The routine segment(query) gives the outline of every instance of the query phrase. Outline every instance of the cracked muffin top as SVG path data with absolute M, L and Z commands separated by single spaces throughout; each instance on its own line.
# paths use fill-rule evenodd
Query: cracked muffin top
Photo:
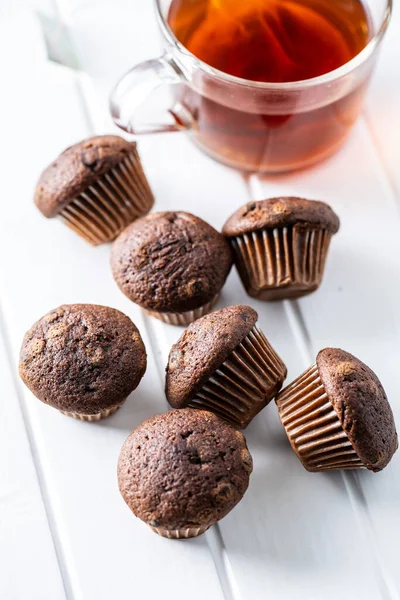
M 223 228 L 223 234 L 227 237 L 233 237 L 256 231 L 293 226 L 298 224 L 311 225 L 329 230 L 333 234 L 339 230 L 340 222 L 338 217 L 329 205 L 323 202 L 293 197 L 282 197 L 249 202 L 236 211 L 226 222 Z
M 153 527 L 160 527 L 171 530 L 189 527 L 209 526 L 225 516 L 242 498 L 248 486 L 252 465 L 252 459 L 242 434 L 210 412 L 191 409 L 182 409 L 155 416 L 142 424 L 130 434 L 121 451 L 118 464 L 118 478 L 120 491 L 126 503 L 136 516 Z
M 137 220 L 121 233 L 113 245 L 111 255 L 111 264 L 114 277 L 120 288 L 127 297 L 144 308 L 150 311 L 180 313 L 196 309 L 208 303 L 220 292 L 231 269 L 232 259 L 230 248 L 224 237 L 202 219 L 185 212 L 161 212 L 151 214 Z
M 53 162 L 43 171 L 37 184 L 34 199 L 36 205 L 43 214 L 50 219 L 60 213 L 69 202 L 91 185 L 96 182 L 99 177 L 121 162 L 128 154 L 136 149 L 136 143 L 127 141 L 121 137 L 113 135 L 105 135 L 88 138 L 68 148 Z
M 327 348 L 319 352 L 316 362 L 321 380 L 330 401 L 339 417 L 342 426 L 358 455 L 368 469 L 375 471 L 380 471 L 389 463 L 398 446 L 398 439 L 393 414 L 383 387 L 375 373 L 361 361 L 352 355 L 340 349 Z
M 62 411 L 86 414 L 96 414 L 120 403 L 137 387 L 146 369 L 146 352 L 139 331 L 129 318 L 117 310 L 103 306 L 78 304 L 61 306 L 45 315 L 25 334 L 20 353 L 19 371 L 21 378 L 34 395 L 42 401 Z

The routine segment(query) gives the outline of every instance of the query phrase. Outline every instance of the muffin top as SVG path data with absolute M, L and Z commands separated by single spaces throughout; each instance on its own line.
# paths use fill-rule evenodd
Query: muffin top
M 232 260 L 230 248 L 224 237 L 208 224 L 199 218 L 184 212 L 162 212 L 151 214 L 137 220 L 124 230 L 113 244 L 111 256 L 111 264 L 114 277 L 122 292 L 134 302 L 151 311 L 178 313 L 196 309 L 211 301 L 220 291 L 231 268 Z
M 338 231 L 340 224 L 339 218 L 328 204 L 318 201 L 314 201 L 293 197 L 283 197 L 249 202 L 236 211 L 226 222 L 223 228 L 223 235 L 231 237 L 261 230 L 288 227 L 298 224 L 307 224 L 327 229 L 333 234 Z
M 62 411 L 75 412 L 88 415 L 96 414 L 122 402 L 138 385 L 146 369 L 146 351 L 139 332 L 130 319 L 119 311 L 111 308 L 93 305 L 63 305 L 44 316 L 26 333 L 21 347 L 19 369 L 21 378 L 30 390 L 42 401 Z
M 169 530 L 190 527 L 208 526 L 222 518 L 241 500 L 248 486 L 252 465 L 252 460 L 243 435 L 210 412 L 190 409 L 171 411 L 154 417 L 143 423 L 131 433 L 121 450 L 118 465 L 118 483 L 123 498 L 135 515 L 153 527 L 161 527 Z
M 342 426 L 358 455 L 368 469 L 375 471 L 380 471 L 389 463 L 398 446 L 398 440 L 392 411 L 381 383 L 373 371 L 363 363 L 352 355 L 340 349 L 326 348 L 317 355 L 317 366 L 321 379 L 330 401 L 338 415 Z
M 247 306 L 232 306 L 211 313 L 197 320 L 186 329 L 177 343 L 172 346 L 169 356 L 166 372 L 166 385 L 165 390 L 168 401 L 174 408 L 181 408 L 187 405 L 199 390 L 235 349 L 246 337 L 254 326 L 258 318 L 256 311 Z
M 114 135 L 105 135 L 88 138 L 68 148 L 52 163 L 43 171 L 37 184 L 34 199 L 35 203 L 44 216 L 50 218 L 60 213 L 69 202 L 95 182 L 98 178 L 124 159 L 128 154 L 136 149 L 136 144 Z

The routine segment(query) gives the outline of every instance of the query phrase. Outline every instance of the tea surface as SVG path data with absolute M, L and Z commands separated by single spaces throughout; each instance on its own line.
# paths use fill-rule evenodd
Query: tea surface
M 350 60 L 362 50 L 371 38 L 372 29 L 368 13 L 360 0 L 173 0 L 168 17 L 169 25 L 180 42 L 193 54 L 211 66 L 231 75 L 250 80 L 266 82 L 287 82 L 303 80 L 319 76 L 336 69 Z

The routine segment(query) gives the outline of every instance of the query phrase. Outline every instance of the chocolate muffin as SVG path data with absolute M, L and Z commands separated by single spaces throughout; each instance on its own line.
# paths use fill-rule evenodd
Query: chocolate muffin
M 390 461 L 398 446 L 398 440 L 392 411 L 381 383 L 375 373 L 358 359 L 343 350 L 328 348 L 318 354 L 316 363 L 280 393 L 276 399 L 280 418 L 294 450 L 304 466 L 309 471 L 325 471 L 339 469 L 353 469 L 366 468 L 376 472 L 382 470 Z
M 23 381 L 37 398 L 66 415 L 88 421 L 98 420 L 114 413 L 128 396 L 138 385 L 146 370 L 146 352 L 139 331 L 129 318 L 117 310 L 102 306 L 78 304 L 61 306 L 43 317 L 25 334 L 20 353 L 19 373 Z
M 231 252 L 228 244 L 221 234 L 201 219 L 186 212 L 162 212 L 149 215 L 131 224 L 115 241 L 112 248 L 111 264 L 114 277 L 121 290 L 126 296 L 146 310 L 153 316 L 173 325 L 186 325 L 210 311 L 217 299 L 232 266 Z
M 244 436 L 210 412 L 185 409 L 155 416 L 143 423 L 131 433 L 122 448 L 118 464 L 118 480 L 121 493 L 125 501 L 134 514 L 160 535 L 175 539 L 196 537 L 229 513 L 242 498 L 248 486 L 252 465 L 252 461 Z
M 338 218 L 330 206 L 322 202 L 290 197 L 282 197 L 248 203 L 235 212 L 224 225 L 223 233 L 227 238 L 233 250 L 235 263 L 244 286 L 250 296 L 263 300 L 278 300 L 301 297 L 316 290 L 321 284 L 326 259 L 332 235 L 338 231 L 340 223 Z
M 154 202 L 153 196 L 142 168 L 135 142 L 129 142 L 118 136 L 105 135 L 92 137 L 67 148 L 58 158 L 43 171 L 37 184 L 34 201 L 42 214 L 48 218 L 59 217 L 72 229 L 91 244 L 96 245 L 113 240 L 125 227 L 137 218 L 149 212 Z
M 238 428 L 245 428 L 258 413 L 273 399 L 280 389 L 287 374 L 286 367 L 274 350 L 263 333 L 255 326 L 259 315 L 249 306 L 232 306 L 209 314 L 190 325 L 171 349 L 166 372 L 166 394 L 169 404 L 175 408 L 188 407 L 209 410 Z

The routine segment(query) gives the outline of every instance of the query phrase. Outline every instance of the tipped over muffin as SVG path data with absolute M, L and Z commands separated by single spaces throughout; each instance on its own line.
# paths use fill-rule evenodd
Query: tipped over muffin
M 244 286 L 250 296 L 263 300 L 277 300 L 301 297 L 314 291 L 321 285 L 327 254 L 332 236 L 339 230 L 340 223 L 338 217 L 327 203 L 292 197 L 282 197 L 247 203 L 233 214 L 224 225 L 223 231 L 233 250 L 235 263 Z
M 209 410 L 238 428 L 245 428 L 251 421 L 276 395 L 281 388 L 287 372 L 284 364 L 272 347 L 263 333 L 256 325 L 258 317 L 257 312 L 247 306 L 232 306 L 209 314 L 196 321 L 188 327 L 170 351 L 166 373 L 166 397 L 171 406 L 175 408 L 188 407 Z
M 109 416 L 117 410 L 128 396 L 138 385 L 146 370 L 146 352 L 139 331 L 129 318 L 117 310 L 107 307 L 92 305 L 77 304 L 63 306 L 51 311 L 34 324 L 24 337 L 20 353 L 19 371 L 22 379 L 27 386 L 38 399 L 65 414 L 82 420 L 93 421 Z
M 167 323 L 175 325 L 186 325 L 210 311 L 218 297 L 232 266 L 232 258 L 229 246 L 223 236 L 202 219 L 185 212 L 161 212 L 151 214 L 132 223 L 115 241 L 112 248 L 111 263 L 114 278 L 121 290 L 128 298 L 148 311 L 153 316 Z
M 292 447 L 305 468 L 310 471 L 325 471 L 339 469 L 356 469 L 365 468 L 377 472 L 386 467 L 398 447 L 398 439 L 393 414 L 383 387 L 376 374 L 356 357 L 340 349 L 327 348 L 319 352 L 315 364 L 281 392 L 276 399 L 279 415 L 290 441 Z
M 252 468 L 252 461 L 244 436 L 210 412 L 186 409 L 158 415 L 144 422 L 131 433 L 122 448 L 118 463 L 118 480 L 120 492 L 132 512 L 161 536 L 177 539 L 194 537 L 203 533 L 212 525 L 227 515 L 242 498 L 247 489 Z
M 52 163 L 42 173 L 36 187 L 34 200 L 41 213 L 48 218 L 59 217 L 67 225 L 92 245 L 98 245 L 112 240 L 129 224 L 137 218 L 149 212 L 154 203 L 154 199 L 141 165 L 135 142 L 129 142 L 118 136 L 112 135 L 102 135 L 84 140 L 68 148 Z

